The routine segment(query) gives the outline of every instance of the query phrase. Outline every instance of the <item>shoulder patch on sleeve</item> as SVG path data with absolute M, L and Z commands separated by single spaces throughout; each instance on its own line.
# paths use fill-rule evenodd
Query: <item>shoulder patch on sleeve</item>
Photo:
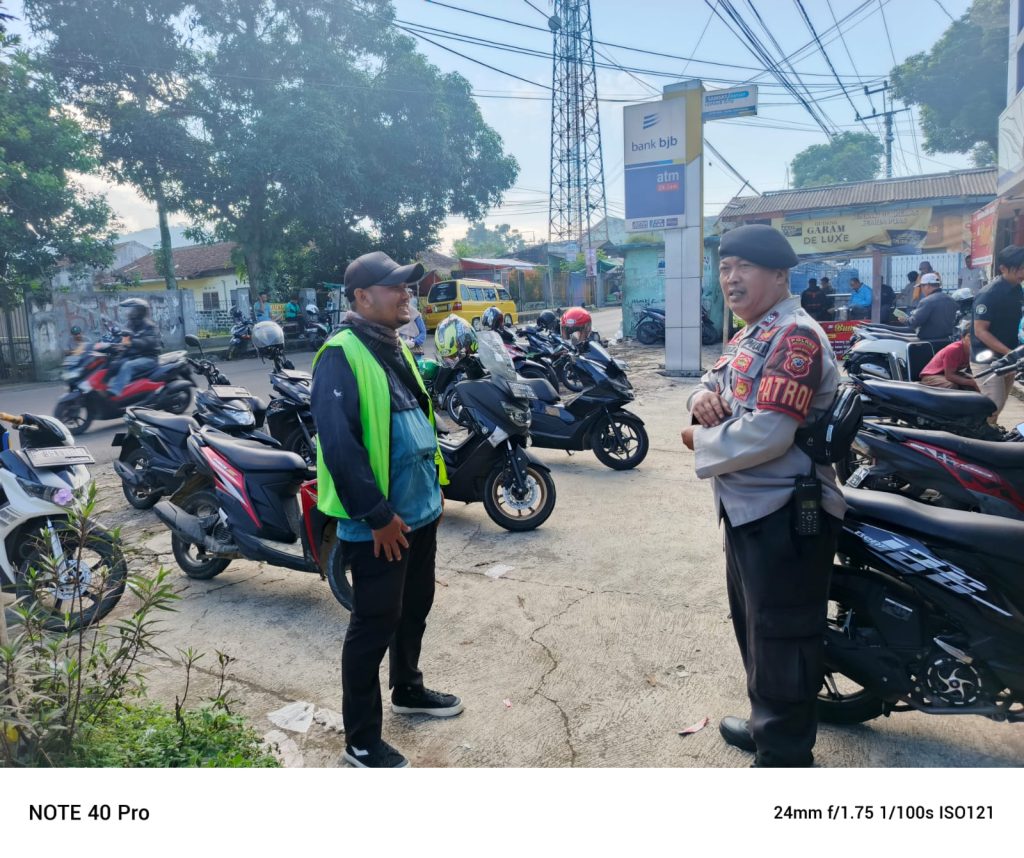
M 812 329 L 793 324 L 780 339 L 768 360 L 757 391 L 757 408 L 781 412 L 802 421 L 807 417 L 815 393 L 821 381 L 823 370 L 822 345 Z

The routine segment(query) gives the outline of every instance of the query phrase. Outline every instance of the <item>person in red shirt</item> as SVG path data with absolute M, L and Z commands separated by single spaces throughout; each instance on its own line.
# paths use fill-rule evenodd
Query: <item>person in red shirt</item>
M 961 325 L 962 338 L 941 349 L 922 370 L 920 377 L 920 383 L 935 387 L 950 389 L 966 389 L 980 392 L 976 380 L 966 372 L 970 365 L 970 334 L 967 325 Z

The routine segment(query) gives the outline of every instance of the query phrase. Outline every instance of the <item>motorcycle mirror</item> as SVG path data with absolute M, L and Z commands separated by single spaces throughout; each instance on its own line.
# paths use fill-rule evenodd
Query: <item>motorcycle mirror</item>
M 200 349 L 200 352 L 202 352 L 202 345 L 200 341 L 197 336 L 191 335 L 185 335 L 185 343 L 191 347 Z
M 979 363 L 987 363 L 993 360 L 995 356 L 991 350 L 987 349 L 978 353 L 975 358 L 975 361 Z

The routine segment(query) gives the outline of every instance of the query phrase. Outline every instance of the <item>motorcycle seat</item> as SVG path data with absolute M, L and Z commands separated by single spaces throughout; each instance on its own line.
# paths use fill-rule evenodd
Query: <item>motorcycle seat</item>
M 933 388 L 915 383 L 886 381 L 871 379 L 863 379 L 861 385 L 868 395 L 882 402 L 893 402 L 901 404 L 911 410 L 927 412 L 933 414 L 944 414 L 953 417 L 986 417 L 994 412 L 996 407 L 993 401 L 982 394 L 971 391 L 962 391 Z
M 176 415 L 153 409 L 142 407 L 131 407 L 125 410 L 127 415 L 156 428 L 168 430 L 180 434 L 187 434 L 191 430 L 199 430 L 199 424 L 189 415 Z
M 298 455 L 289 451 L 273 449 L 257 441 L 239 439 L 220 433 L 203 430 L 201 434 L 205 442 L 216 451 L 222 455 L 233 465 L 243 471 L 300 471 L 304 473 L 307 468 L 306 462 Z
M 187 353 L 184 351 L 179 350 L 160 354 L 158 359 L 160 364 L 166 364 L 184 361 L 186 357 Z
M 895 494 L 867 490 L 843 488 L 843 492 L 849 508 L 847 515 L 910 535 L 916 534 L 956 545 L 964 549 L 1018 563 L 1024 541 L 1024 522 L 973 512 L 945 509 L 915 502 Z
M 312 377 L 311 373 L 303 371 L 282 369 L 278 374 L 290 381 L 310 381 Z
M 1024 470 L 1024 443 L 977 440 L 939 431 L 913 429 L 897 426 L 884 426 L 885 432 L 903 439 L 912 440 L 947 450 L 979 463 L 993 466 L 995 468 Z

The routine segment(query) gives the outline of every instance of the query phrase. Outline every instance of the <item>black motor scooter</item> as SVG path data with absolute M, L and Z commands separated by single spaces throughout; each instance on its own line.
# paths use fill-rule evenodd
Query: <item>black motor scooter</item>
M 532 530 L 547 520 L 554 508 L 556 499 L 555 485 L 548 468 L 526 450 L 531 420 L 530 399 L 533 390 L 524 380 L 518 377 L 498 335 L 491 331 L 479 335 L 478 360 L 488 377 L 458 382 L 456 389 L 462 405 L 462 418 L 467 429 L 467 435 L 440 435 L 440 446 L 448 473 L 449 484 L 443 489 L 446 499 L 468 503 L 482 501 L 489 516 L 496 524 L 510 531 Z
M 1020 574 L 1020 551 L 1024 541 L 1024 522 L 976 513 L 939 509 L 886 493 L 852 490 L 844 492 L 849 508 L 839 540 L 838 558 L 831 577 L 829 610 L 825 625 L 825 677 L 818 699 L 818 716 L 826 722 L 852 724 L 900 711 L 983 716 L 997 721 L 1024 722 L 1024 579 Z
M 175 415 L 147 408 L 128 408 L 125 415 L 126 431 L 115 434 L 111 445 L 122 449 L 113 467 L 121 479 L 124 496 L 135 509 L 149 510 L 165 495 L 176 491 L 185 480 L 183 468 L 187 461 L 186 442 L 191 431 L 207 426 L 235 437 L 252 439 L 271 447 L 280 447 L 281 443 L 262 431 L 267 410 L 266 402 L 244 388 L 232 385 L 212 360 L 189 358 L 188 362 L 195 371 L 207 379 L 208 388 L 196 394 L 196 408 L 193 416 Z M 203 349 L 197 337 L 187 335 L 187 345 Z

